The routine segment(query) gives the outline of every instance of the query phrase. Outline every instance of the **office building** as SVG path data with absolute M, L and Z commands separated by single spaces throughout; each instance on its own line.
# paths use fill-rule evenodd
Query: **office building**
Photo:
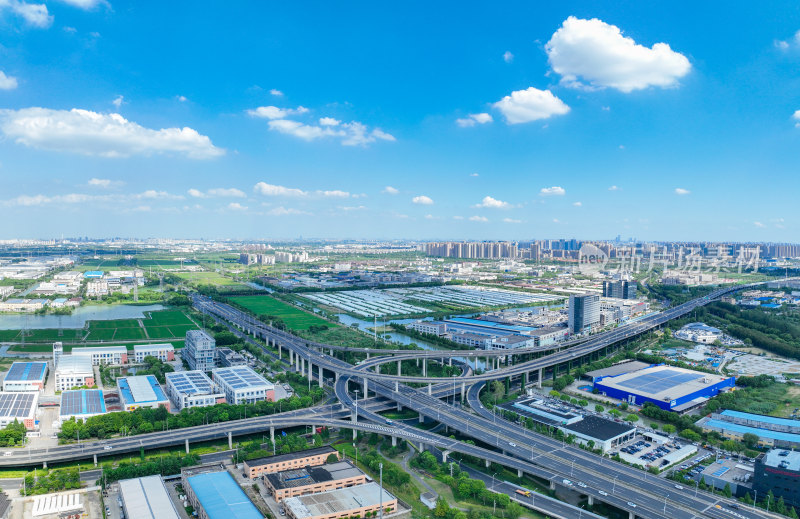
M 216 368 L 212 370 L 213 380 L 217 387 L 225 396 L 226 401 L 230 404 L 254 403 L 262 400 L 275 401 L 274 385 L 255 372 L 248 366 L 233 366 L 222 368 Z
M 602 293 L 603 297 L 622 299 L 636 299 L 637 295 L 637 284 L 635 281 L 620 280 L 616 281 L 603 281 L 603 291 Z
M 318 466 L 327 463 L 328 458 L 333 454 L 339 460 L 339 452 L 332 447 L 327 446 L 290 453 L 254 459 L 244 461 L 244 472 L 249 478 L 254 479 L 262 475 L 291 469 L 295 469 Z
M 174 348 L 172 344 L 166 343 L 159 344 L 134 345 L 134 361 L 139 364 L 144 363 L 145 357 L 150 356 L 154 357 L 163 362 L 173 361 L 175 359 L 174 354 Z
M 131 519 L 179 519 L 180 517 L 160 475 L 153 475 L 144 477 L 119 481 L 119 493 L 125 517 Z
M 600 296 L 596 294 L 585 294 L 581 295 L 571 295 L 569 302 L 569 319 L 568 321 L 570 332 L 576 334 L 591 330 L 592 328 L 600 323 Z
M 124 346 L 100 346 L 96 347 L 76 347 L 72 349 L 71 356 L 84 356 L 88 358 L 93 366 L 102 365 L 124 365 L 128 363 L 128 349 Z
M 760 455 L 756 460 L 753 481 L 753 489 L 758 492 L 760 501 L 771 490 L 776 499 L 783 498 L 787 506 L 800 507 L 800 452 L 781 449 L 774 449 Z
M 297 469 L 291 469 L 265 475 L 264 483 L 268 491 L 275 498 L 276 502 L 280 502 L 288 498 L 365 484 L 368 480 L 367 476 L 357 468 L 349 461 L 338 461 L 340 462 L 314 467 L 305 467 Z
M 215 366 L 215 360 L 216 356 L 215 351 L 216 344 L 214 338 L 202 330 L 191 330 L 186 333 L 185 347 L 182 351 L 182 357 L 187 363 L 190 369 L 204 371 L 204 372 L 211 371 Z
M 397 498 L 385 489 L 381 488 L 378 483 L 373 482 L 362 485 L 329 491 L 311 495 L 289 498 L 283 501 L 287 519 L 341 519 L 349 517 L 368 517 L 368 515 L 377 514 L 382 508 L 387 515 L 397 510 L 398 504 Z
M 205 472 L 193 475 L 189 472 L 182 472 L 182 479 L 183 487 L 190 503 L 197 513 L 199 519 L 264 519 L 262 515 L 228 471 Z
M 59 358 L 58 365 L 55 369 L 55 375 L 54 379 L 55 391 L 63 391 L 83 386 L 90 387 L 95 385 L 94 371 L 90 357 L 78 355 L 63 355 Z
M 166 373 L 166 393 L 177 410 L 181 410 L 185 408 L 210 406 L 219 403 L 225 402 L 225 395 L 217 390 L 209 377 L 203 371 L 196 370 L 192 371 L 182 371 Z
M 241 354 L 227 347 L 223 347 L 219 348 L 216 348 L 217 366 L 222 367 L 228 367 L 248 364 L 246 358 Z
M 155 408 L 162 406 L 170 410 L 170 403 L 157 381 L 154 375 L 144 375 L 142 376 L 121 377 L 117 379 L 117 386 L 120 396 L 120 400 L 125 411 L 131 411 L 138 408 L 144 407 Z
M 47 362 L 13 362 L 5 376 L 2 387 L 4 392 L 27 391 L 43 391 L 47 372 Z
M 59 360 L 63 354 L 63 342 L 55 342 L 53 345 L 53 368 L 57 367 Z

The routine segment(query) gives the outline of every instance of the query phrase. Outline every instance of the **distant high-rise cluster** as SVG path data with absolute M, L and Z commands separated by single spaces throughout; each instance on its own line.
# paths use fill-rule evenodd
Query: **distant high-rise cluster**
M 516 244 L 509 242 L 434 242 L 425 244 L 425 251 L 429 256 L 475 259 L 489 259 L 516 258 L 518 255 L 518 248 Z

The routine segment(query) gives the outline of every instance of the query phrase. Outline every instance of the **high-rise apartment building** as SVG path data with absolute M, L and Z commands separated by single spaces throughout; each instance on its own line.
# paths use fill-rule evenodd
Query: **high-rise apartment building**
M 215 367 L 215 362 L 216 354 L 215 350 L 216 344 L 214 338 L 202 330 L 189 330 L 186 335 L 185 347 L 181 355 L 185 359 L 191 370 L 210 371 Z

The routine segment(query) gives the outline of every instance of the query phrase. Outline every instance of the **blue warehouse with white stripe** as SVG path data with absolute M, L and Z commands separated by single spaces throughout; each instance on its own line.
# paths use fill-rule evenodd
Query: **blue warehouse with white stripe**
M 709 399 L 720 393 L 732 389 L 735 384 L 735 377 L 727 377 L 663 365 L 654 365 L 646 368 L 618 375 L 602 377 L 595 380 L 594 389 L 606 396 L 640 406 L 648 401 L 665 410 L 683 412 L 704 404 Z

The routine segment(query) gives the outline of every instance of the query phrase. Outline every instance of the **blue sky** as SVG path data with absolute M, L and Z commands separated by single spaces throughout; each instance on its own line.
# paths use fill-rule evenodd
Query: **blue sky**
M 408 2 L 397 6 L 372 2 L 266 3 L 59 1 L 0 0 L 0 238 L 78 236 L 249 238 L 325 237 L 330 238 L 516 239 L 559 237 L 599 239 L 621 236 L 660 240 L 800 241 L 800 176 L 800 9 L 795 2 L 773 2 L 768 6 L 739 3 L 560 2 L 550 7 L 531 2 L 483 3 Z

